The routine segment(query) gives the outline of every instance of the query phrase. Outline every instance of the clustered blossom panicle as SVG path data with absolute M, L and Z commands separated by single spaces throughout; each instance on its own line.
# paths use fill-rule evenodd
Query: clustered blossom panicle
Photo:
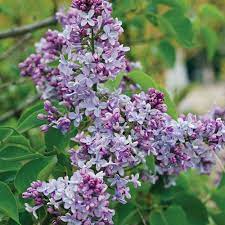
M 25 76 L 31 76 L 35 82 L 38 88 L 42 93 L 43 99 L 57 99 L 70 110 L 74 108 L 73 112 L 75 118 L 84 116 L 90 111 L 98 106 L 100 101 L 94 90 L 98 83 L 102 83 L 110 79 L 114 79 L 120 71 L 126 71 L 126 64 L 125 53 L 130 49 L 119 44 L 119 37 L 123 30 L 121 26 L 121 22 L 111 17 L 112 7 L 108 1 L 98 0 L 92 1 L 86 1 L 73 1 L 73 7 L 67 15 L 58 14 L 58 18 L 64 24 L 64 30 L 62 33 L 54 31 L 47 32 L 46 37 L 41 40 L 36 46 L 36 50 L 37 54 L 29 58 L 20 64 L 21 74 Z M 54 68 L 55 61 L 58 65 Z M 76 123 L 79 125 L 78 119 Z
M 114 210 L 109 209 L 109 195 L 106 191 L 107 187 L 103 180 L 103 175 L 105 174 L 100 173 L 96 174 L 91 170 L 85 169 L 81 169 L 73 174 L 73 175 L 70 179 L 67 177 L 63 178 L 53 179 L 48 182 L 36 182 L 32 184 L 30 188 L 23 194 L 24 198 L 30 198 L 35 200 L 35 207 L 31 207 L 27 204 L 27 209 L 31 212 L 37 217 L 35 210 L 45 206 L 47 210 L 53 217 L 54 224 L 58 224 L 55 222 L 64 222 L 70 225 L 75 224 L 90 225 L 94 224 L 99 225 L 113 225 L 112 218 L 114 214 Z M 59 210 L 63 207 L 64 211 Z
M 41 39 L 41 41 L 40 42 L 36 44 L 36 48 L 37 52 L 38 53 L 42 54 L 42 56 L 46 61 L 47 63 L 48 59 L 50 62 L 56 59 L 60 56 L 62 49 L 66 44 L 66 41 L 62 34 L 57 31 L 53 31 L 49 30 L 45 35 L 45 37 Z
M 58 87 L 59 86 L 57 77 L 59 76 L 59 69 L 50 64 L 58 60 L 61 52 L 63 48 L 66 44 L 65 38 L 63 36 L 60 32 L 56 31 L 49 30 L 46 34 L 36 46 L 36 54 L 33 54 L 29 57 L 23 62 L 19 64 L 22 76 L 31 76 L 31 77 L 36 85 L 38 90 L 42 95 L 44 99 L 48 98 L 52 98 L 61 99 L 59 92 Z
M 53 106 L 51 102 L 47 100 L 44 104 L 44 107 L 45 111 L 49 114 L 40 114 L 38 115 L 38 119 L 47 121 L 50 123 L 47 125 L 43 125 L 42 124 L 41 129 L 43 132 L 47 132 L 50 127 L 53 127 L 57 129 L 61 130 L 62 133 L 66 133 L 69 130 L 71 123 L 70 119 L 65 116 L 54 106 Z
M 41 194 L 36 190 L 42 186 L 42 182 L 40 181 L 37 181 L 33 182 L 29 188 L 28 188 L 26 192 L 23 193 L 23 198 L 28 199 L 30 198 L 34 200 L 35 201 L 35 205 L 42 205 L 44 203 L 41 195 Z
M 187 116 L 181 116 L 177 121 L 171 118 L 166 112 L 166 106 L 163 100 L 163 94 L 153 89 L 149 89 L 147 93 L 143 92 L 135 95 L 131 98 L 121 94 L 115 93 L 110 95 L 105 109 L 102 109 L 99 118 L 94 118 L 95 124 L 89 128 L 90 135 L 78 134 L 75 140 L 81 147 L 77 150 L 71 150 L 71 159 L 73 164 L 81 168 L 85 166 L 90 167 L 94 166 L 96 170 L 103 170 L 108 176 L 123 175 L 126 168 L 131 168 L 143 162 L 148 155 L 154 155 L 156 159 L 157 171 L 160 174 L 165 174 L 169 175 L 178 174 L 182 171 L 191 168 L 197 168 L 203 173 L 209 173 L 215 159 L 214 154 L 221 149 L 225 139 L 225 127 L 223 122 L 219 119 L 215 120 L 211 119 L 201 119 L 190 114 Z
M 124 204 L 131 198 L 130 189 L 131 184 L 136 188 L 141 185 L 140 179 L 150 182 L 155 183 L 160 175 L 171 177 L 190 168 L 196 168 L 202 173 L 209 173 L 215 160 L 215 155 L 222 147 L 225 141 L 225 124 L 220 118 L 201 118 L 193 115 L 181 116 L 176 120 L 168 115 L 163 93 L 151 88 L 145 93 L 139 91 L 140 87 L 126 78 L 122 82 L 119 90 L 111 93 L 101 85 L 108 80 L 113 79 L 121 72 L 132 70 L 141 65 L 129 63 L 125 58 L 125 53 L 130 49 L 120 44 L 119 37 L 123 31 L 120 20 L 112 18 L 112 5 L 106 0 L 74 0 L 68 14 L 58 13 L 57 17 L 63 26 L 63 32 L 49 31 L 36 47 L 36 53 L 20 64 L 22 76 L 31 76 L 46 101 L 44 105 L 46 113 L 39 115 L 39 119 L 44 120 L 48 123 L 40 128 L 46 133 L 51 126 L 66 133 L 74 126 L 83 129 L 73 139 L 75 146 L 70 152 L 72 163 L 77 170 L 71 178 L 66 177 L 46 182 L 34 182 L 23 196 L 34 200 L 34 207 L 26 204 L 26 209 L 37 217 L 36 210 L 41 207 L 45 207 L 54 220 L 54 224 L 61 223 L 83 225 L 111 225 L 114 211 L 109 208 L 109 200 L 119 201 Z M 151 171 L 146 164 L 146 159 L 150 156 L 154 156 L 156 165 L 155 171 Z M 141 179 L 138 173 L 127 172 L 142 164 Z M 130 97 L 124 94 L 127 90 L 127 84 L 131 85 L 132 91 L 136 93 Z M 57 100 L 63 111 L 59 110 L 51 101 Z M 115 194 L 109 194 L 109 186 Z

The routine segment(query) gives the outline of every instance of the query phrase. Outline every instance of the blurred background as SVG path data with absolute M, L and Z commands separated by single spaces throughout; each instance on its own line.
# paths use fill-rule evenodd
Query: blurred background
M 123 26 L 125 31 L 121 39 L 124 44 L 131 47 L 131 51 L 128 55 L 129 60 L 134 62 L 139 61 L 144 71 L 152 76 L 168 89 L 177 104 L 178 112 L 194 112 L 200 114 L 206 113 L 216 105 L 225 106 L 225 0 L 116 0 L 112 0 L 114 8 L 114 15 L 123 21 Z M 52 18 L 58 9 L 68 8 L 71 0 L 0 0 L 0 95 L 0 124 L 14 124 L 24 109 L 37 100 L 35 88 L 31 81 L 20 77 L 18 67 L 18 63 L 24 60 L 28 55 L 34 51 L 34 45 L 48 29 L 62 29 Z M 1 36 L 1 34 L 10 29 L 15 28 L 45 23 L 46 19 L 48 22 L 41 27 L 22 34 L 11 37 L 7 37 Z

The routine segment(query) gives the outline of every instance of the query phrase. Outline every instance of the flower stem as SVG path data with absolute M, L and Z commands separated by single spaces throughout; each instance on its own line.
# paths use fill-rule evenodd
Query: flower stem
M 95 52 L 94 39 L 94 31 L 92 27 L 91 32 L 91 46 L 92 54 L 96 53 Z

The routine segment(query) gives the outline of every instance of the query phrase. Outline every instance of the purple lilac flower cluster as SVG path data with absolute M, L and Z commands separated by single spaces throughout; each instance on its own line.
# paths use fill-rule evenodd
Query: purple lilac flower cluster
M 154 155 L 156 162 L 156 173 L 159 175 L 176 175 L 185 170 L 192 168 L 197 168 L 203 173 L 209 173 L 214 162 L 214 154 L 220 149 L 225 140 L 225 126 L 221 119 L 200 119 L 193 115 L 181 116 L 177 121 L 168 116 L 163 94 L 155 89 L 149 89 L 147 93 L 142 93 L 134 95 L 130 98 L 117 92 L 112 94 L 102 91 L 107 99 L 104 104 L 104 108 L 100 110 L 99 114 L 92 114 L 92 124 L 88 126 L 86 131 L 77 135 L 73 140 L 81 146 L 77 149 L 71 149 L 71 161 L 78 169 L 77 173 L 88 173 L 88 171 L 101 171 L 102 179 L 112 187 L 116 191 L 111 198 L 124 204 L 131 198 L 129 185 L 132 184 L 136 187 L 140 186 L 139 174 L 133 174 L 127 175 L 126 170 L 129 170 L 141 164 L 145 164 L 146 157 L 150 155 Z M 40 182 L 30 187 L 24 197 L 34 198 L 35 204 L 34 208 L 26 208 L 30 211 L 37 209 L 39 205 L 47 205 L 40 196 Z M 63 196 L 68 193 L 66 188 L 63 188 L 64 193 L 57 192 L 60 187 L 56 185 L 54 190 L 51 190 L 51 185 L 41 185 L 45 187 L 46 195 L 54 196 L 56 191 L 59 200 L 64 199 Z M 156 177 L 152 176 L 153 171 L 144 170 L 145 179 L 147 176 L 149 181 L 155 182 Z M 69 213 L 66 217 L 60 217 L 63 221 L 70 222 L 77 219 Z M 75 207 L 78 203 L 73 200 L 71 203 Z M 48 200 L 56 205 L 56 201 Z M 56 113 L 54 107 L 51 113 Z M 37 193 L 34 189 L 38 186 Z M 65 180 L 63 177 L 58 180 Z M 48 105 L 45 107 L 53 107 Z
M 37 218 L 36 210 L 42 207 L 47 207 L 47 211 L 52 215 L 52 222 L 55 224 L 61 224 L 62 221 L 68 224 L 76 224 L 89 225 L 93 224 L 98 225 L 113 225 L 112 218 L 114 214 L 114 210 L 109 209 L 109 199 L 110 195 L 106 191 L 108 186 L 104 183 L 103 176 L 104 174 L 101 172 L 96 174 L 91 170 L 84 168 L 74 173 L 70 179 L 67 177 L 63 178 L 53 179 L 48 182 L 40 182 L 40 181 L 32 183 L 31 187 L 23 194 L 23 198 L 33 198 L 35 201 L 35 205 L 36 206 L 32 207 L 26 203 L 26 207 L 28 211 L 33 213 L 36 218 Z M 59 210 L 64 207 L 64 210 Z
M 132 98 L 118 93 L 110 94 L 105 108 L 101 110 L 100 116 L 95 118 L 92 126 L 88 127 L 89 135 L 85 133 L 78 134 L 74 140 L 80 145 L 79 149 L 71 150 L 71 159 L 73 164 L 81 168 L 86 166 L 90 168 L 94 166 L 97 171 L 102 170 L 109 177 L 113 177 L 116 175 L 123 177 L 127 168 L 132 168 L 145 161 L 145 158 L 150 155 L 154 155 L 156 159 L 157 173 L 170 175 L 177 174 L 189 168 L 198 168 L 203 173 L 209 173 L 214 161 L 214 153 L 221 149 L 225 139 L 225 126 L 221 119 L 214 120 L 212 119 L 200 119 L 193 115 L 181 116 L 177 121 L 172 119 L 166 112 L 166 106 L 164 103 L 164 97 L 162 93 L 153 89 L 149 89 L 147 93 L 134 94 Z
M 49 31 L 43 39 L 36 46 L 36 50 L 37 54 L 30 57 L 24 62 L 20 64 L 21 72 L 22 76 L 31 76 L 35 82 L 38 89 L 43 93 L 42 98 L 51 100 L 56 98 L 58 100 L 70 110 L 72 110 L 72 117 L 66 116 L 60 120 L 74 120 L 74 124 L 78 126 L 83 117 L 95 108 L 99 106 L 99 100 L 95 90 L 98 84 L 115 78 L 119 72 L 126 70 L 126 64 L 125 53 L 130 50 L 119 43 L 119 37 L 123 30 L 121 26 L 122 23 L 117 19 L 113 19 L 111 15 L 112 11 L 112 6 L 108 1 L 104 0 L 86 1 L 73 1 L 72 5 L 73 7 L 67 15 L 58 14 L 58 18 L 64 24 L 64 31 L 61 33 L 54 31 Z M 55 61 L 57 65 L 56 69 L 52 65 Z M 57 121 L 50 121 L 56 124 Z
M 42 95 L 43 99 L 50 98 L 55 98 L 60 99 L 58 88 L 58 82 L 57 78 L 59 75 L 59 71 L 57 67 L 51 66 L 51 63 L 53 63 L 59 59 L 60 54 L 64 45 L 66 45 L 65 39 L 60 32 L 56 31 L 49 30 L 45 35 L 45 37 L 41 39 L 40 43 L 36 44 L 36 54 L 33 54 L 29 57 L 23 62 L 19 64 L 22 76 L 31 76 L 38 90 Z
M 49 113 L 47 114 L 39 114 L 37 119 L 49 121 L 48 122 L 50 123 L 47 125 L 43 125 L 42 124 L 41 129 L 43 132 L 47 132 L 50 127 L 53 127 L 57 129 L 61 130 L 62 133 L 64 133 L 68 132 L 69 128 L 70 128 L 71 122 L 66 116 L 63 116 L 63 112 L 62 114 L 55 106 L 53 106 L 51 102 L 47 100 L 46 102 L 45 100 L 44 107 L 45 111 Z
M 41 127 L 45 133 L 51 126 L 65 133 L 69 131 L 71 126 L 80 127 L 84 120 L 88 122 L 81 132 L 74 138 L 75 148 L 70 150 L 72 164 L 77 170 L 72 177 L 59 178 L 48 182 L 34 182 L 23 196 L 34 200 L 34 207 L 26 205 L 27 210 L 37 216 L 35 211 L 41 207 L 45 207 L 54 219 L 54 225 L 63 221 L 68 224 L 92 225 L 113 225 L 112 218 L 115 212 L 108 207 L 111 199 L 125 204 L 130 197 L 130 184 L 136 187 L 141 185 L 139 175 L 133 172 L 127 172 L 143 164 L 142 178 L 154 183 L 159 175 L 172 176 L 190 168 L 197 168 L 203 173 L 209 173 L 213 164 L 216 152 L 221 149 L 225 141 L 225 126 L 222 120 L 218 118 L 214 119 L 200 118 L 193 115 L 181 116 L 177 121 L 168 116 L 163 93 L 153 89 L 129 97 L 121 93 L 121 90 L 111 93 L 100 85 L 110 79 L 114 79 L 121 71 L 130 70 L 132 66 L 125 60 L 125 54 L 129 49 L 119 43 L 119 36 L 123 31 L 120 21 L 111 17 L 112 9 L 111 4 L 106 0 L 74 0 L 68 14 L 57 13 L 58 19 L 62 22 L 64 29 L 62 33 L 49 31 L 36 47 L 36 55 L 32 55 L 20 65 L 22 75 L 32 77 L 44 99 L 48 99 L 45 103 L 46 114 L 39 115 L 39 119 L 46 120 L 47 124 Z M 156 165 L 155 171 L 151 171 L 146 164 L 146 159 L 150 156 L 154 156 Z M 67 109 L 63 113 L 50 102 L 56 100 Z M 109 194 L 109 187 L 114 190 L 114 195 Z M 56 63 L 57 67 L 51 65 Z

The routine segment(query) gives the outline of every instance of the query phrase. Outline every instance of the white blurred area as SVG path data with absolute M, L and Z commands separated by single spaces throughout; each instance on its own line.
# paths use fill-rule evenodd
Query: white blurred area
M 178 49 L 176 55 L 176 61 L 174 67 L 165 71 L 165 84 L 167 89 L 171 95 L 172 96 L 174 96 L 175 93 L 183 90 L 189 83 L 187 71 L 185 64 L 185 59 L 183 51 L 180 49 Z
M 193 88 L 181 102 L 178 107 L 178 111 L 182 113 L 183 112 L 191 112 L 199 114 L 205 114 L 212 110 L 215 106 L 225 107 L 225 84 L 223 83 L 218 83 L 216 84 L 204 84 L 200 86 Z
M 202 70 L 202 75 L 203 79 L 201 84 L 194 85 L 178 105 L 178 109 L 179 113 L 192 112 L 198 114 L 205 114 L 212 110 L 216 106 L 225 107 L 225 85 L 224 81 L 216 82 L 214 80 L 214 73 L 213 69 L 209 66 L 205 66 Z M 188 78 L 188 74 L 185 63 L 185 55 L 181 49 L 177 51 L 175 66 L 171 69 L 165 71 L 165 84 L 167 89 L 173 98 L 177 94 L 179 94 L 183 90 L 190 85 L 190 83 Z

